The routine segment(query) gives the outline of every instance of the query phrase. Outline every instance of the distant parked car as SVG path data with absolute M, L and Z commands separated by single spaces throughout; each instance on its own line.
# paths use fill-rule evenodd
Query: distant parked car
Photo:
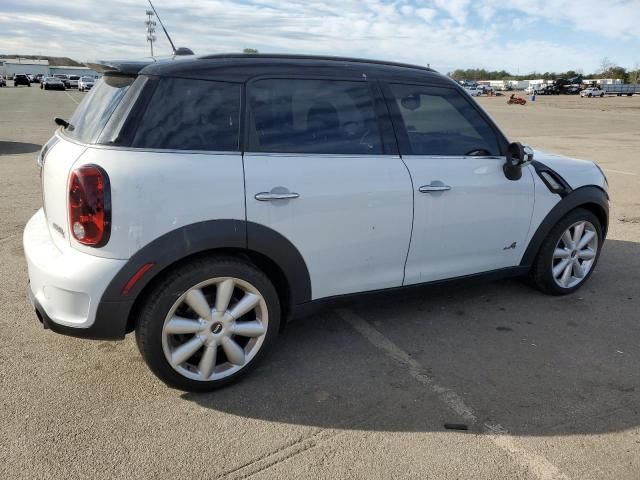
M 555 85 L 552 85 L 548 84 L 550 85 L 545 85 L 541 88 L 538 90 L 537 94 L 540 95 L 559 95 L 560 91 L 559 90 Z
M 544 87 L 544 85 L 529 85 L 525 90 L 526 93 L 529 94 L 537 95 Z
M 44 77 L 44 75 L 42 74 L 36 74 L 38 75 L 34 75 L 32 81 L 34 83 L 41 83 Z
M 95 81 L 93 77 L 84 76 L 83 75 L 78 82 L 78 87 L 79 91 L 87 91 L 91 89 L 94 85 Z
M 14 77 L 14 87 L 16 87 L 20 85 L 25 85 L 29 87 L 31 86 L 31 82 L 26 74 L 16 74 Z
M 581 87 L 576 85 L 570 85 L 564 89 L 564 93 L 573 95 L 574 94 L 579 94 L 581 90 Z
M 65 74 L 54 74 L 53 76 L 60 79 L 64 84 L 66 88 L 70 88 L 70 85 L 69 76 Z
M 56 77 L 47 77 L 43 79 L 41 85 L 41 89 L 48 90 L 66 90 L 64 82 L 60 79 Z
M 582 98 L 587 97 L 604 97 L 605 93 L 606 92 L 598 87 L 590 87 L 586 89 L 585 89 L 580 92 L 580 95 Z
M 69 87 L 72 88 L 78 88 L 78 85 L 80 77 L 76 75 L 73 75 L 69 76 Z
M 470 96 L 475 97 L 482 95 L 483 91 L 478 87 L 464 87 L 464 89 Z

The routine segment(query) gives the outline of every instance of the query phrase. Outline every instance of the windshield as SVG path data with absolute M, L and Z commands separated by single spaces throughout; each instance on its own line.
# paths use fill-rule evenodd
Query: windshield
M 84 98 L 69 121 L 70 125 L 64 131 L 66 135 L 83 143 L 94 143 L 107 123 L 113 112 L 136 77 L 124 76 L 106 76 L 91 89 L 88 96 Z
M 86 82 L 88 81 L 92 81 L 94 80 L 90 77 L 82 77 L 82 81 Z

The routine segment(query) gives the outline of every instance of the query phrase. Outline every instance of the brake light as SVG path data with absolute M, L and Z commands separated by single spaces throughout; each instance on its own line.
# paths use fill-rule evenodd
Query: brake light
M 111 206 L 109 178 L 103 169 L 95 165 L 85 165 L 74 170 L 71 174 L 68 193 L 69 224 L 71 233 L 76 240 L 85 245 L 96 247 L 104 246 L 109 241 L 111 222 Z

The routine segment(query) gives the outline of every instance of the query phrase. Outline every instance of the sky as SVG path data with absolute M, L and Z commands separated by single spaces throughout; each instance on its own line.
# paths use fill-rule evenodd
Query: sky
M 508 71 L 514 74 L 574 70 L 586 73 L 597 72 L 605 57 L 628 69 L 640 64 L 640 0 L 323 0 L 198 0 L 156 0 L 154 4 L 177 46 L 187 46 L 197 54 L 238 52 L 246 47 L 258 49 L 262 53 L 298 53 L 363 57 L 428 65 L 443 73 L 459 68 L 483 68 Z M 66 56 L 82 62 L 100 59 L 136 59 L 150 56 L 144 24 L 147 2 L 142 0 L 0 0 L 0 53 Z M 169 55 L 171 50 L 158 25 L 155 55 Z

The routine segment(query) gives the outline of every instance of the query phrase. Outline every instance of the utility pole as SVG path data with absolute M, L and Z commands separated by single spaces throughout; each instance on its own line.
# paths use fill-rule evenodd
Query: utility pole
M 153 21 L 154 13 L 152 10 L 146 10 L 147 20 L 144 22 L 147 27 L 147 34 L 146 38 L 150 45 L 150 49 L 151 57 L 155 56 L 154 55 L 153 48 L 153 44 L 155 40 L 156 42 L 155 29 L 156 23 L 154 19 Z

